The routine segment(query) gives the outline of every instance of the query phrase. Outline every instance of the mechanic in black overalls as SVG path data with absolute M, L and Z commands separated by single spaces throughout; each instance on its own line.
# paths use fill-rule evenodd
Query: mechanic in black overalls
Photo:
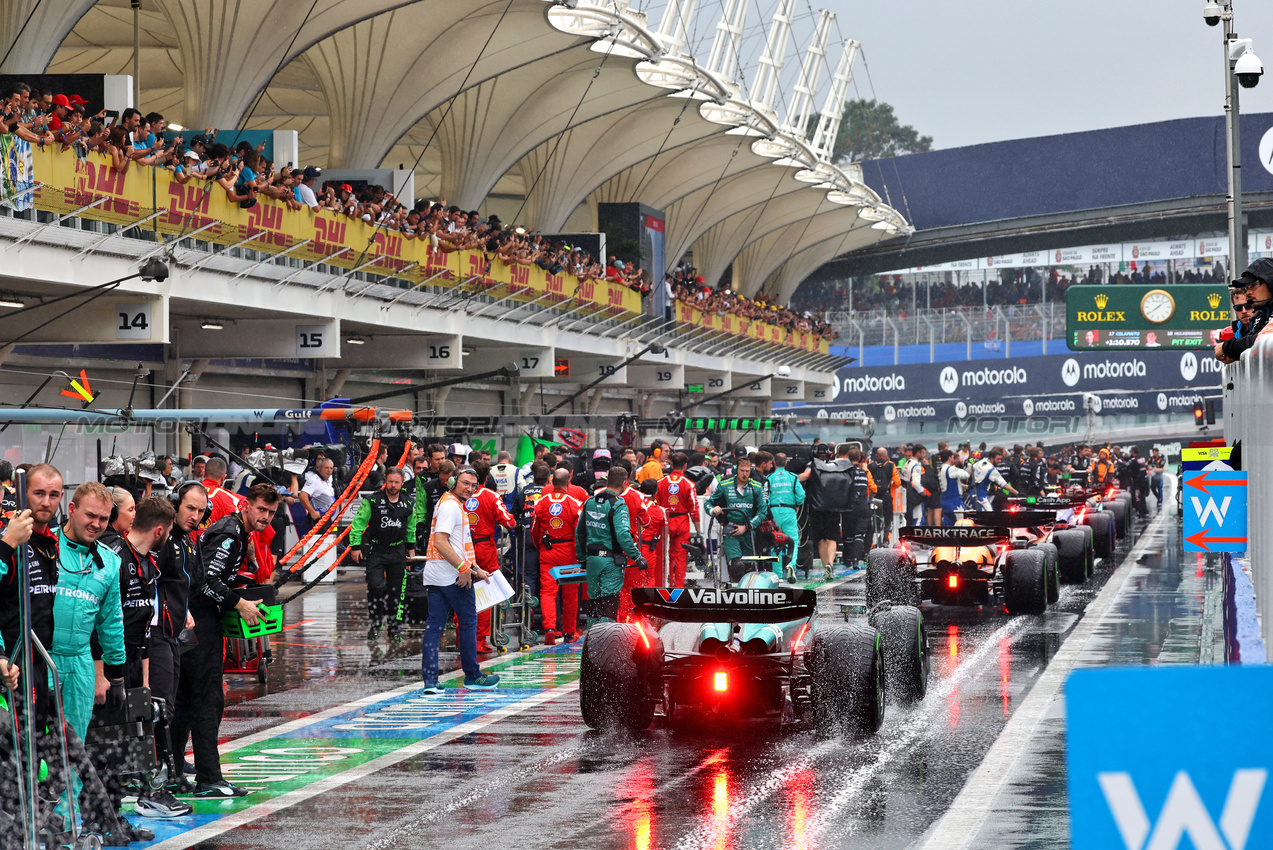
M 383 619 L 390 619 L 389 636 L 392 641 L 402 640 L 397 615 L 407 560 L 415 554 L 415 528 L 411 520 L 414 504 L 401 494 L 405 476 L 399 467 L 390 467 L 385 471 L 383 488 L 362 502 L 351 526 L 349 537 L 352 558 L 356 564 L 365 558 L 368 600 L 369 642 L 377 639 Z
M 1018 463 L 1021 446 L 1015 446 L 1013 455 L 1004 454 L 996 465 L 996 469 L 1005 482 L 1015 491 L 1021 492 L 1019 469 Z M 999 488 L 992 494 L 992 506 L 995 511 L 1004 510 L 1007 506 L 1010 493 L 1006 488 Z

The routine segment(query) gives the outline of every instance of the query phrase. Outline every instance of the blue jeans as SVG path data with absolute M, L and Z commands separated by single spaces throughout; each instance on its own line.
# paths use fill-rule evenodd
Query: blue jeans
M 477 616 L 473 589 L 452 584 L 444 586 L 432 585 L 428 587 L 428 615 L 423 638 L 421 673 L 425 685 L 437 683 L 439 674 L 439 654 L 440 642 L 447 622 L 454 611 L 458 621 L 457 638 L 462 668 L 466 678 L 470 680 L 478 678 L 481 674 L 477 659 L 476 642 Z

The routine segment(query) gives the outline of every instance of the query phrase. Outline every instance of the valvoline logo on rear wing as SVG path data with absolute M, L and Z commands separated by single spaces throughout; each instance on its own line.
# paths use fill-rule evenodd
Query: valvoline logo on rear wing
M 782 586 L 763 588 L 635 588 L 631 591 L 636 612 L 660 619 L 681 622 L 782 623 L 811 617 L 817 609 L 817 595 L 814 590 Z
M 1011 531 L 1009 526 L 994 527 L 976 526 L 903 526 L 899 533 L 903 540 L 928 544 L 932 546 L 965 546 L 986 545 L 1011 539 Z

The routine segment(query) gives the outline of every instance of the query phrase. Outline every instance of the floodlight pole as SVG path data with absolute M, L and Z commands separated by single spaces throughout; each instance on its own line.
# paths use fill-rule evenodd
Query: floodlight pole
M 1231 56 L 1231 45 L 1238 37 L 1234 29 L 1232 7 L 1232 2 L 1223 2 L 1225 13 L 1222 17 L 1224 31 L 1223 55 L 1225 71 L 1225 111 L 1228 173 L 1228 195 L 1227 199 L 1230 279 L 1235 278 L 1247 265 L 1245 230 L 1243 219 L 1242 200 L 1239 86 L 1234 72 L 1235 61 Z

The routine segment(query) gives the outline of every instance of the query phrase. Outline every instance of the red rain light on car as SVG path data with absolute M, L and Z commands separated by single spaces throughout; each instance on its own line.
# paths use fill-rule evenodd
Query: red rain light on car
M 714 675 L 713 684 L 714 690 L 717 692 L 725 692 L 728 688 L 728 674 L 724 671 L 716 671 Z
M 958 587 L 958 576 L 953 574 L 948 577 L 948 588 L 954 589 Z

